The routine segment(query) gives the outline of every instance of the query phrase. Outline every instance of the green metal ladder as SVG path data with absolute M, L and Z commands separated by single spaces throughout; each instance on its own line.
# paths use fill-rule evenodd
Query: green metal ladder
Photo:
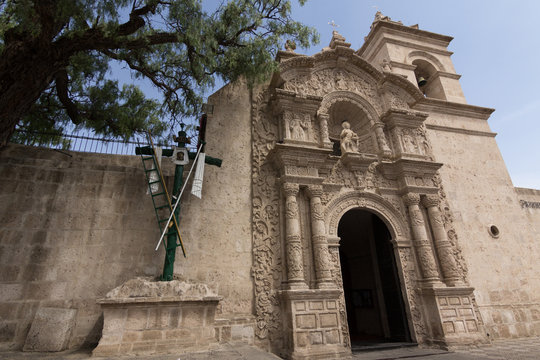
M 159 162 L 157 160 L 155 147 L 150 133 L 147 131 L 147 138 L 150 145 L 145 147 L 151 151 L 152 156 L 144 155 L 141 151 L 141 158 L 145 175 L 148 185 L 149 192 L 151 196 L 158 224 L 160 230 L 160 234 L 163 233 L 164 224 L 168 221 L 173 209 L 171 202 L 171 199 L 167 190 Z M 186 257 L 186 254 L 180 233 L 177 221 L 176 216 L 172 216 L 172 220 L 169 224 L 170 229 L 173 225 L 178 236 L 179 244 L 182 250 L 184 257 Z M 165 249 L 167 249 L 167 245 L 163 242 Z

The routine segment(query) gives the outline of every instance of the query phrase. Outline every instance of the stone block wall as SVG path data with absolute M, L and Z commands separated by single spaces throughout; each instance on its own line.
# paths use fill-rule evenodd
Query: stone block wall
M 100 338 L 103 324 L 102 311 L 96 300 L 129 279 L 139 276 L 158 276 L 162 270 L 164 256 L 162 247 L 155 253 L 159 232 L 151 199 L 146 193 L 147 188 L 140 158 L 136 156 L 119 156 L 57 151 L 10 144 L 0 152 L 0 277 L 0 349 L 22 348 L 38 308 L 76 309 L 75 324 L 69 337 L 68 348 L 94 346 Z M 223 167 L 206 166 L 201 200 L 191 196 L 189 184 L 182 199 L 180 227 L 187 254 L 185 259 L 177 249 L 175 276 L 206 284 L 222 298 L 217 308 L 218 318 L 247 318 L 252 315 L 253 300 L 251 240 L 251 122 L 250 92 L 242 82 L 222 88 L 209 99 L 215 110 L 208 120 L 206 154 L 223 160 Z M 242 325 L 227 321 L 217 330 L 220 338 L 228 339 L 227 331 L 231 330 L 231 339 L 253 342 L 253 318 Z M 174 173 L 174 165 L 164 158 L 162 167 L 170 189 Z
M 38 308 L 76 309 L 75 322 L 67 343 L 69 348 L 96 344 L 101 334 L 103 312 L 95 300 L 125 281 L 137 275 L 157 276 L 162 268 L 163 251 L 153 252 L 159 233 L 150 198 L 146 194 L 145 182 L 139 157 L 90 154 L 70 152 L 66 154 L 51 150 L 15 145 L 10 145 L 0 153 L 0 349 L 22 348 Z
M 485 120 L 471 116 L 444 113 L 444 109 L 439 113 L 432 113 L 428 118 L 428 133 L 436 160 L 445 164 L 440 171 L 443 184 L 453 217 L 463 256 L 468 267 L 468 280 L 475 289 L 475 295 L 487 335 L 492 338 L 504 338 L 540 335 L 540 278 L 538 274 L 538 260 L 540 256 L 540 236 L 534 225 L 539 216 L 531 213 L 536 209 L 523 209 L 520 203 L 521 194 L 516 193 L 492 132 Z M 497 227 L 499 234 L 494 234 L 489 230 L 493 225 Z
M 535 237 L 536 239 L 540 239 L 540 190 L 523 188 L 515 188 L 516 193 L 520 203 L 522 210 L 527 218 L 534 229 L 536 234 Z

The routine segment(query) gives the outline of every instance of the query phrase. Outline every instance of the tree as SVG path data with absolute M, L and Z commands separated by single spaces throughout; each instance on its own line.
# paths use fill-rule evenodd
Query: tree
M 0 0 L 0 148 L 6 144 L 17 125 L 33 129 L 60 131 L 69 123 L 89 128 L 101 134 L 127 137 L 135 131 L 150 128 L 159 133 L 172 121 L 200 112 L 203 92 L 212 86 L 216 77 L 231 82 L 244 75 L 251 83 L 267 78 L 276 68 L 275 54 L 279 46 L 287 39 L 296 40 L 303 48 L 318 40 L 315 31 L 291 19 L 290 14 L 291 6 L 289 0 L 235 0 L 221 4 L 211 13 L 204 10 L 199 0 Z M 140 89 L 132 85 L 119 86 L 118 81 L 111 79 L 109 72 L 111 61 L 118 61 L 131 69 L 135 77 L 148 79 L 163 95 L 163 103 L 146 97 Z

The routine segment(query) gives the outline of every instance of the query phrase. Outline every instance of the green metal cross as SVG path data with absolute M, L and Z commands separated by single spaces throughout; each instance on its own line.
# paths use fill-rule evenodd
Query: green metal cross
M 174 265 L 176 249 L 179 246 L 176 241 L 178 235 L 175 227 L 171 226 L 167 234 L 166 251 L 163 273 L 161 277 L 161 281 L 169 281 L 173 280 Z M 183 185 L 183 177 L 184 165 L 176 165 L 172 194 L 178 197 Z M 197 149 L 202 146 L 201 152 L 204 152 L 205 134 L 207 117 L 205 113 L 201 118 L 199 129 L 199 137 Z M 186 132 L 182 129 L 174 139 L 180 148 L 184 148 L 189 141 Z M 211 165 L 221 167 L 222 159 L 205 156 L 205 163 Z M 152 155 L 152 149 L 140 147 L 136 147 L 136 154 Z M 162 156 L 172 157 L 173 153 L 173 149 L 163 149 Z M 174 213 L 177 223 L 179 222 L 180 206 L 180 202 Z M 196 152 L 188 152 L 189 159 L 194 160 L 197 154 Z

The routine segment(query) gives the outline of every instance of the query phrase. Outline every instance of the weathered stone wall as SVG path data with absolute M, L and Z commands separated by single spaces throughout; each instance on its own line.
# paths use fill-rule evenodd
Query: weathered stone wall
M 437 161 L 444 163 L 440 171 L 444 188 L 454 219 L 454 223 L 468 268 L 469 283 L 476 288 L 475 294 L 487 332 L 492 338 L 540 335 L 540 278 L 538 274 L 538 259 L 540 255 L 540 240 L 532 225 L 535 219 L 522 208 L 494 138 L 486 121 L 469 116 L 447 115 L 442 113 L 431 113 L 427 121 L 434 154 Z M 490 234 L 489 229 L 493 224 L 499 229 L 498 237 Z
M 540 190 L 523 188 L 515 188 L 515 189 L 523 211 L 528 219 L 530 224 L 535 230 L 535 239 L 540 239 Z
M 79 347 L 85 344 L 96 344 L 101 333 L 101 307 L 94 301 L 123 282 L 137 275 L 158 275 L 163 262 L 163 251 L 153 252 L 158 231 L 150 198 L 145 195 L 145 182 L 139 157 L 90 154 L 70 152 L 66 154 L 46 149 L 10 145 L 0 152 L 0 284 L 0 348 L 22 347 L 37 309 L 44 307 L 76 309 L 75 326 L 69 340 L 69 347 Z
M 213 114 L 208 114 L 205 151 L 208 156 L 221 158 L 223 162 L 221 167 L 205 166 L 202 199 L 186 194 L 183 197 L 181 213 L 190 215 L 181 217 L 181 230 L 187 253 L 187 259 L 182 258 L 175 263 L 175 273 L 193 281 L 205 283 L 223 299 L 218 306 L 216 319 L 222 319 L 230 314 L 252 314 L 253 288 L 250 272 L 252 261 L 251 218 L 251 117 L 251 109 L 250 94 L 245 83 L 228 84 L 209 98 L 208 102 L 214 106 Z M 177 258 L 182 256 L 178 250 Z
M 102 311 L 96 300 L 127 280 L 139 276 L 157 276 L 162 272 L 164 250 L 154 251 L 159 233 L 151 200 L 147 193 L 140 157 L 91 154 L 70 152 L 66 154 L 45 149 L 11 145 L 0 152 L 0 310 L 0 348 L 22 348 L 38 307 L 76 309 L 73 331 L 69 335 L 69 348 L 97 344 L 102 332 Z M 208 118 L 206 154 L 223 159 L 223 167 L 206 166 L 202 200 L 191 196 L 189 186 L 183 196 L 180 227 L 188 258 L 184 258 L 178 248 L 174 274 L 181 278 L 204 283 L 225 299 L 219 305 L 216 317 L 216 338 L 220 341 L 254 342 L 254 323 L 252 313 L 253 290 L 251 276 L 251 220 L 250 159 L 251 139 L 249 91 L 245 85 L 239 84 L 234 86 L 228 85 L 210 98 L 217 114 Z M 174 172 L 173 164 L 164 158 L 163 167 L 167 182 L 171 185 Z

